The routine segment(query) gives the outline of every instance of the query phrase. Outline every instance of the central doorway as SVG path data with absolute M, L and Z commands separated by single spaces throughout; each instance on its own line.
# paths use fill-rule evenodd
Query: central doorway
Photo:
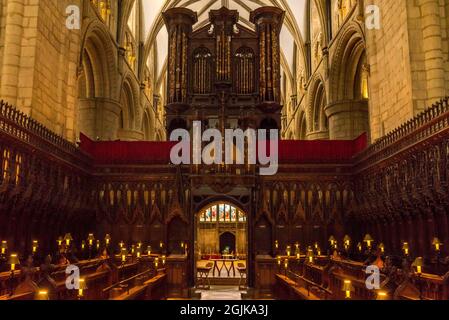
M 240 288 L 246 287 L 247 279 L 247 273 L 248 237 L 247 214 L 241 209 L 231 203 L 223 202 L 215 202 L 200 210 L 197 215 L 195 247 L 196 286 L 201 289 L 206 289 L 214 285 L 228 285 L 237 286 Z
M 224 233 L 220 235 L 219 243 L 220 251 L 221 252 L 236 252 L 236 237 L 234 233 L 230 232 L 224 232 Z

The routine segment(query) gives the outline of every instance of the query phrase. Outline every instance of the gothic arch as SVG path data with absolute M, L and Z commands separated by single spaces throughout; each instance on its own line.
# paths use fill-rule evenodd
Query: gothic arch
M 94 21 L 88 26 L 84 34 L 83 44 L 80 52 L 80 68 L 86 77 L 87 91 L 91 90 L 91 97 L 114 98 L 113 94 L 115 86 L 116 54 L 108 31 L 104 25 L 98 21 Z
M 144 132 L 144 136 L 145 140 L 150 141 L 154 140 L 155 136 L 154 134 L 155 132 L 155 122 L 154 117 L 152 113 L 152 111 L 147 108 L 144 113 L 143 117 L 142 126 L 142 131 Z
M 120 100 L 122 105 L 122 111 L 128 115 L 127 119 L 127 123 L 129 123 L 129 126 L 125 126 L 125 129 L 129 129 L 131 130 L 135 129 L 140 130 L 140 126 L 142 119 L 140 108 L 140 90 L 137 85 L 137 81 L 132 76 L 129 72 L 125 77 L 121 87 L 122 87 Z
M 308 127 L 307 126 L 307 118 L 306 114 L 303 110 L 299 110 L 299 113 L 297 117 L 297 123 L 296 127 L 297 133 L 296 135 L 298 140 L 306 140 L 307 138 Z
M 357 96 L 354 91 L 357 72 L 360 60 L 362 59 L 365 54 L 365 38 L 362 30 L 359 24 L 352 22 L 345 27 L 341 32 L 336 46 L 336 50 L 331 60 L 330 81 L 330 101 L 339 101 L 344 100 L 353 99 Z
M 309 86 L 308 103 L 307 113 L 308 131 L 308 135 L 313 134 L 319 134 L 318 138 L 324 139 L 328 139 L 328 134 L 325 134 L 329 131 L 328 124 L 328 120 L 326 115 L 324 111 L 327 105 L 327 98 L 326 91 L 323 79 L 319 74 L 315 74 L 311 81 L 311 85 Z
M 121 112 L 120 129 L 130 130 L 134 128 L 135 112 L 135 100 L 134 96 L 133 91 L 129 82 L 125 81 L 122 87 L 120 100 L 121 108 Z

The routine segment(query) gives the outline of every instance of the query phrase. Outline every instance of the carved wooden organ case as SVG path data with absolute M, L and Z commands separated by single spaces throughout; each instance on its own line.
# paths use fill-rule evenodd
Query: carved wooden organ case
M 239 12 L 224 7 L 218 10 L 212 10 L 209 14 L 209 23 L 192 31 L 197 21 L 197 13 L 185 8 L 177 8 L 169 9 L 163 14 L 169 37 L 169 46 L 167 90 L 167 103 L 166 107 L 168 132 L 180 128 L 189 129 L 193 120 L 202 120 L 206 127 L 213 127 L 218 129 L 231 128 L 279 128 L 281 112 L 280 72 L 280 48 L 279 37 L 285 13 L 281 9 L 274 7 L 262 7 L 252 12 L 250 18 L 255 30 L 239 25 Z

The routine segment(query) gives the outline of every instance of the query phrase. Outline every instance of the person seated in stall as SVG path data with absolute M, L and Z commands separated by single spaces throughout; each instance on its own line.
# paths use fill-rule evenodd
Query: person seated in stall
M 38 270 L 34 265 L 34 260 L 32 255 L 29 255 L 24 265 L 20 267 L 21 271 L 20 278 L 20 282 L 14 291 L 14 294 L 17 295 L 24 294 L 32 292 L 36 292 L 40 289 L 34 280 L 35 275 L 36 275 Z
M 65 266 L 69 265 L 71 264 L 69 260 L 67 259 L 66 254 L 65 252 L 61 252 L 58 258 L 58 265 Z
M 52 260 L 53 260 L 51 255 L 47 255 L 45 259 L 43 264 L 40 267 L 40 278 L 37 283 L 40 289 L 41 288 L 47 288 L 49 292 L 49 294 L 52 294 L 56 289 L 57 285 L 55 280 L 51 276 L 54 271 L 56 271 L 57 267 L 56 265 L 52 264 Z
M 333 260 L 343 260 L 340 254 L 337 250 L 334 250 L 332 257 Z
M 99 254 L 98 259 L 102 260 L 102 261 L 96 271 L 99 272 L 107 271 L 111 271 L 112 269 L 111 264 L 112 262 L 109 254 L 107 250 L 108 249 L 105 249 Z
M 66 257 L 73 263 L 79 263 L 79 259 L 77 257 L 78 250 L 77 250 L 76 246 L 70 246 L 67 250 L 67 251 Z

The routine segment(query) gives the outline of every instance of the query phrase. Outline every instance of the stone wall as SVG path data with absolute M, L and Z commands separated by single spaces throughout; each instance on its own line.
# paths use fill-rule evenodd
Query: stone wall
M 408 1 L 404 0 L 400 1 L 377 0 L 372 3 L 379 6 L 382 14 L 380 30 L 367 31 L 367 46 L 368 58 L 371 68 L 370 86 L 371 92 L 370 102 L 371 118 L 371 130 L 372 138 L 376 139 L 393 130 L 435 102 L 449 93 L 448 89 L 448 47 L 447 31 L 448 19 L 448 1 L 430 0 Z
M 3 0 L 0 7 L 0 98 L 15 106 L 46 126 L 51 130 L 71 141 L 76 141 L 80 132 L 85 128 L 93 127 L 87 132 L 92 138 L 132 140 L 144 138 L 143 127 L 156 129 L 161 133 L 163 128 L 160 122 L 155 121 L 152 92 L 146 94 L 142 82 L 135 74 L 138 70 L 131 70 L 122 49 L 126 45 L 119 42 L 117 27 L 119 20 L 114 16 L 118 11 L 115 2 L 111 7 L 111 16 L 107 26 L 90 0 Z M 106 88 L 106 84 L 97 80 L 108 76 L 114 83 L 109 84 L 110 96 L 99 96 L 100 100 L 90 101 L 94 108 L 91 118 L 80 115 L 80 92 L 86 92 L 85 88 L 79 89 L 79 85 L 87 85 L 79 80 L 83 70 L 81 50 L 92 33 L 92 24 L 101 25 L 106 34 L 97 45 L 101 54 L 92 62 L 92 69 L 99 71 L 106 62 L 109 74 L 97 72 L 95 81 Z M 132 87 L 137 89 L 133 91 L 129 113 L 136 117 L 128 121 L 134 125 L 119 132 L 119 116 L 123 94 L 124 78 L 130 78 Z M 66 9 L 70 5 L 77 5 L 81 12 L 81 30 L 69 30 L 66 26 L 67 15 Z M 113 59 L 112 63 L 101 58 L 108 54 L 104 48 L 111 48 Z M 151 115 L 145 119 L 156 122 L 143 126 L 142 121 L 144 112 Z M 155 133 L 146 132 L 145 136 L 150 139 L 157 137 Z M 130 2 L 126 2 L 121 12 L 128 10 Z M 127 26 L 126 22 L 121 21 L 121 25 Z
M 76 69 L 80 45 L 80 32 L 75 30 L 68 30 L 65 26 L 65 8 L 70 4 L 80 4 L 79 0 L 72 1 L 66 0 L 40 0 L 36 1 L 26 0 L 8 0 L 3 2 L 2 25 L 6 25 L 0 39 L 2 46 L 1 75 L 1 98 L 16 106 L 42 123 L 55 132 L 69 139 L 74 140 L 74 128 L 76 113 L 77 96 L 76 89 Z

